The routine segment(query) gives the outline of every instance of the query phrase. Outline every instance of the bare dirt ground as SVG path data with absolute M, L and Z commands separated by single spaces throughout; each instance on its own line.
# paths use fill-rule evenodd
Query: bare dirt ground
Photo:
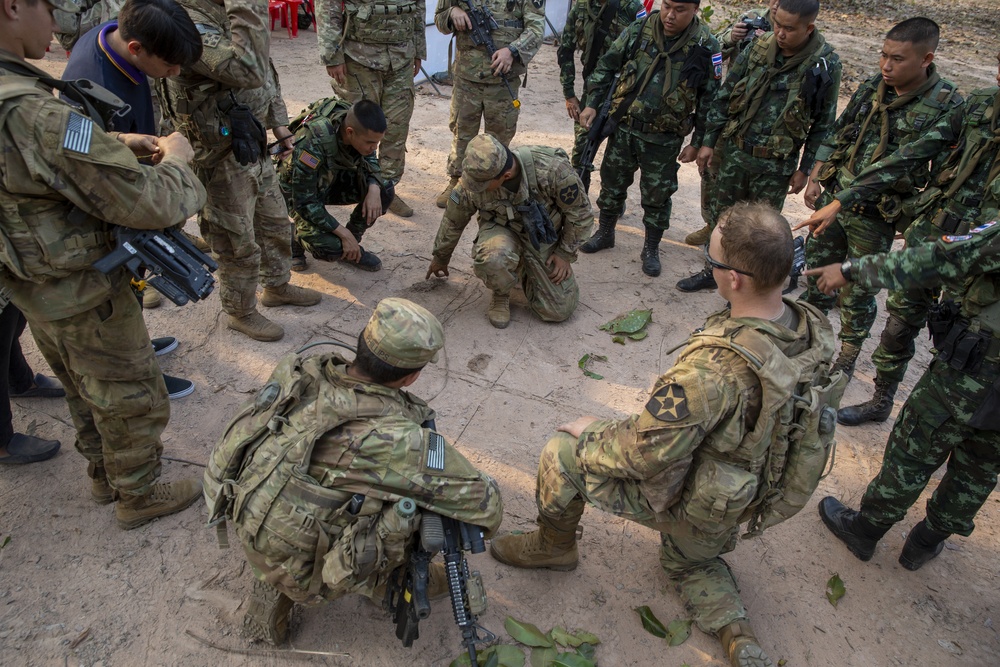
M 235 409 L 263 383 L 279 357 L 311 341 L 334 338 L 351 343 L 379 299 L 393 294 L 413 299 L 439 315 L 448 333 L 443 362 L 429 368 L 414 389 L 439 410 L 438 426 L 473 462 L 500 480 L 507 508 L 504 530 L 532 528 L 537 454 L 554 427 L 581 414 L 621 417 L 640 408 L 657 375 L 673 363 L 668 351 L 723 303 L 717 295 L 682 295 L 672 285 L 701 266 L 700 252 L 681 243 L 685 235 L 701 226 L 698 205 L 699 182 L 694 166 L 682 166 L 672 225 L 664 240 L 662 277 L 652 280 L 641 273 L 638 259 L 642 236 L 638 192 L 632 192 L 615 249 L 582 258 L 575 266 L 582 292 L 579 310 L 568 322 L 552 327 L 530 317 L 520 294 L 515 295 L 511 328 L 496 331 L 484 318 L 489 295 L 470 271 L 471 231 L 455 256 L 450 280 L 423 280 L 440 214 L 432 201 L 441 188 L 449 143 L 448 102 L 424 86 L 418 97 L 401 194 L 417 211 L 408 221 L 387 215 L 366 235 L 366 246 L 383 258 L 384 270 L 376 275 L 316 261 L 293 281 L 325 293 L 319 308 L 269 311 L 288 331 L 280 343 L 257 344 L 224 328 L 216 298 L 180 309 L 169 304 L 146 315 L 152 335 L 178 335 L 181 349 L 161 359 L 164 371 L 196 380 L 196 393 L 175 403 L 165 441 L 164 479 L 201 474 L 201 468 L 174 459 L 202 463 Z M 127 533 L 116 528 L 110 507 L 98 507 L 89 499 L 83 459 L 72 450 L 73 431 L 64 403 L 18 399 L 14 409 L 16 428 L 63 440 L 65 450 L 50 462 L 0 471 L 0 494 L 4 507 L 0 532 L 12 538 L 0 554 L 0 661 L 4 665 L 270 665 L 294 659 L 290 654 L 267 652 L 241 635 L 240 624 L 252 578 L 238 549 L 220 550 L 199 506 Z M 995 493 L 978 517 L 978 530 L 969 538 L 951 538 L 943 555 L 918 573 L 905 572 L 895 561 L 908 529 L 922 517 L 922 502 L 884 539 L 871 563 L 860 563 L 823 529 L 812 504 L 798 516 L 727 555 L 765 650 L 788 666 L 997 665 L 1000 606 L 995 558 L 1000 544 L 1000 498 Z M 685 613 L 658 565 L 657 534 L 600 512 L 586 512 L 579 569 L 571 573 L 515 571 L 483 555 L 471 558 L 488 587 L 491 605 L 481 622 L 501 636 L 507 614 L 547 629 L 555 625 L 589 630 L 602 638 L 596 654 L 602 666 L 722 665 L 718 641 L 698 632 L 677 648 L 644 632 L 632 608 L 648 604 L 665 623 Z M 323 607 L 296 610 L 293 623 L 295 648 L 344 655 L 295 658 L 330 665 L 445 665 L 459 653 L 459 635 L 446 604 L 437 605 L 412 650 L 401 648 L 383 611 L 350 596 Z M 912 4 L 884 3 L 877 16 L 832 9 L 821 24 L 856 76 L 876 71 L 880 38 L 895 20 L 927 10 L 952 15 L 939 62 L 965 89 L 990 85 L 995 72 L 997 14 L 994 0 L 937 3 L 923 0 Z M 548 44 L 531 64 L 516 144 L 571 145 L 571 129 L 559 91 L 554 48 Z M 878 466 L 891 423 L 839 430 L 836 465 L 815 496 L 833 494 L 855 505 Z M 317 61 L 314 31 L 292 40 L 276 29 L 272 47 L 291 114 L 330 92 L 327 76 Z M 622 312 L 640 306 L 654 309 L 649 339 L 621 347 L 597 327 Z M 866 353 L 844 399 L 851 404 L 870 395 L 874 372 Z M 583 377 L 576 362 L 586 352 L 608 355 L 600 382 Z M 897 403 L 895 414 L 930 357 L 924 340 Z M 824 596 L 826 580 L 838 572 L 848 591 L 835 609 Z M 808 215 L 799 197 L 790 197 L 784 213 L 794 222 Z M 43 65 L 60 73 L 66 58 L 55 50 Z M 32 364 L 43 372 L 46 366 L 25 336 Z M 209 648 L 188 635 L 190 631 L 228 650 Z

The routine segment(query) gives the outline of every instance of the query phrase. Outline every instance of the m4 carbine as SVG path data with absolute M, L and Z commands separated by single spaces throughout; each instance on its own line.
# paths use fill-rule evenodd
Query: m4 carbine
M 471 0 L 463 0 L 467 6 L 466 11 L 469 17 L 471 24 L 470 36 L 474 44 L 478 46 L 485 46 L 490 59 L 497 50 L 491 36 L 492 31 L 497 29 L 498 25 L 490 10 L 486 6 L 476 7 Z M 519 100 L 514 93 L 506 74 L 502 73 L 498 75 L 505 85 L 512 99 L 512 106 L 517 109 L 521 105 Z

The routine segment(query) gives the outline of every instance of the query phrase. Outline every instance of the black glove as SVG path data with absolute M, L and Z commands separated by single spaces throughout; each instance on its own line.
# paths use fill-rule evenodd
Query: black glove
M 244 166 L 260 161 L 265 153 L 266 149 L 266 133 L 262 123 L 255 118 L 250 108 L 244 104 L 235 104 L 228 113 L 231 127 L 232 152 L 237 161 Z

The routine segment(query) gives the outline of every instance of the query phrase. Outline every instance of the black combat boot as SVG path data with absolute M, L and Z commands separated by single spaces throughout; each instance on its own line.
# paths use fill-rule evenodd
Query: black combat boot
M 693 275 L 679 281 L 676 285 L 677 289 L 684 292 L 693 292 L 710 289 L 714 290 L 718 287 L 711 267 L 707 266 L 704 269 Z
M 951 534 L 937 531 L 927 526 L 926 520 L 921 520 L 912 530 L 908 536 L 899 557 L 899 564 L 911 571 L 915 571 L 919 569 L 926 563 L 940 554 L 944 547 L 944 540 Z
M 307 262 L 304 249 L 300 243 L 293 227 L 291 242 L 291 270 L 298 272 L 305 271 L 307 268 Z
M 602 211 L 599 218 L 599 230 L 579 249 L 585 253 L 594 253 L 604 249 L 614 248 L 615 244 L 615 226 L 619 217 Z
M 835 536 L 842 541 L 855 556 L 863 561 L 869 561 L 874 554 L 877 543 L 888 531 L 891 526 L 882 526 L 872 523 L 863 517 L 860 513 L 845 506 L 838 500 L 832 497 L 825 497 L 819 504 L 818 509 L 824 523 Z
M 870 400 L 860 404 L 839 409 L 837 415 L 838 424 L 853 426 L 871 422 L 884 422 L 889 416 L 893 406 L 893 400 L 898 387 L 898 383 L 890 383 L 876 378 L 874 395 Z
M 645 227 L 645 242 L 640 257 L 642 261 L 642 271 L 647 275 L 653 277 L 659 276 L 661 272 L 661 264 L 659 258 L 659 245 L 663 234 L 663 230 Z

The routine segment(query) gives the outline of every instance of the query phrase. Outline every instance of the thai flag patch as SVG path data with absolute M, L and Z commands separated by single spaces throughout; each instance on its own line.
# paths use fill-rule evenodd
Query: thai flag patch
M 300 162 L 312 169 L 316 169 L 319 164 L 319 159 L 306 151 L 302 151 L 299 158 Z
M 970 231 L 970 234 L 976 234 L 984 231 L 996 225 L 998 221 L 990 221 L 978 226 Z
M 647 16 L 647 12 L 645 8 L 643 7 L 638 11 L 635 17 L 636 20 L 644 18 Z
M 64 137 L 63 147 L 71 151 L 86 155 L 89 153 L 93 131 L 93 121 L 75 112 L 71 112 L 68 120 Z
M 722 53 L 716 53 L 712 55 L 712 63 L 714 70 L 714 75 L 715 79 L 722 79 L 722 68 L 723 60 Z

